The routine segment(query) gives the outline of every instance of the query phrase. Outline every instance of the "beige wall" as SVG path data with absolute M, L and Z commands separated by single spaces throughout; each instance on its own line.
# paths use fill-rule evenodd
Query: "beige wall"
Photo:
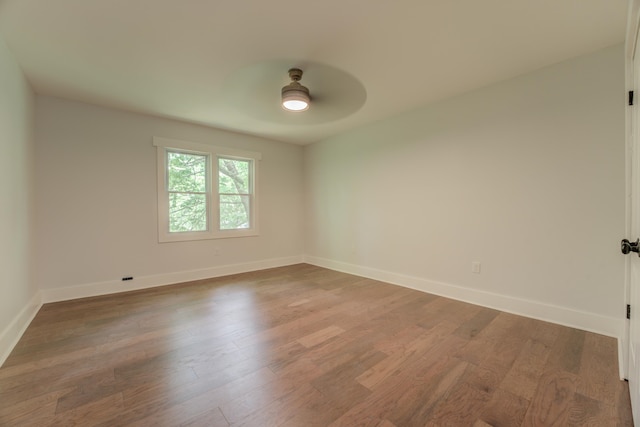
M 158 284 L 211 275 L 217 267 L 233 265 L 263 266 L 265 261 L 299 257 L 303 250 L 302 227 L 302 147 L 180 122 L 47 97 L 38 97 L 36 105 L 36 175 L 38 208 L 36 229 L 38 248 L 37 283 L 44 292 L 44 301 L 88 294 L 111 292 Z M 260 236 L 252 237 L 184 242 L 158 243 L 156 176 L 156 148 L 151 144 L 154 136 L 261 152 L 258 182 Z M 84 286 L 86 291 L 52 294 L 49 290 Z M 123 276 L 134 276 L 133 282 L 121 282 Z
M 32 247 L 31 242 L 33 218 L 33 198 L 34 194 L 32 178 L 33 168 L 33 111 L 34 95 L 20 68 L 2 39 L 0 40 L 0 212 L 0 364 L 30 318 L 31 313 L 28 309 L 37 293 L 31 278 L 32 260 Z
M 308 147 L 305 151 L 306 208 L 306 252 L 312 262 L 504 309 L 618 336 L 622 335 L 624 298 L 623 259 L 618 250 L 625 229 L 624 92 L 624 60 L 622 45 L 563 63 L 356 130 Z M 473 261 L 481 262 L 481 274 L 475 274 L 470 270 Z

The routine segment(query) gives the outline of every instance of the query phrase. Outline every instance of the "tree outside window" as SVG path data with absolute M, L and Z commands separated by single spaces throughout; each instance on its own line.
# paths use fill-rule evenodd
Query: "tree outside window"
M 218 180 L 219 202 L 219 224 L 220 230 L 226 230 L 250 228 L 251 211 L 252 177 L 252 160 L 244 160 L 232 159 L 220 157 L 218 160 L 218 168 L 219 176 Z
M 207 170 L 208 156 L 204 155 L 167 151 L 167 158 L 169 205 L 169 232 L 183 232 L 204 231 L 208 229 L 208 188 Z

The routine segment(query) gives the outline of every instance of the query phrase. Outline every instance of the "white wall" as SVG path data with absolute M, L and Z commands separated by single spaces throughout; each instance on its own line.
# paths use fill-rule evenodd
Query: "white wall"
M 132 289 L 299 261 L 303 250 L 302 227 L 302 147 L 213 129 L 206 127 L 47 97 L 38 96 L 36 103 L 36 173 L 38 208 L 37 217 L 37 283 L 43 291 L 43 300 L 48 301 Z M 157 227 L 156 150 L 151 141 L 156 136 L 261 152 L 263 156 L 259 166 L 259 210 L 260 236 L 253 237 L 184 242 L 158 243 Z M 132 282 L 121 282 L 123 276 L 135 276 Z
M 31 278 L 32 246 L 31 241 L 33 218 L 33 128 L 34 95 L 20 68 L 2 39 L 0 38 L 0 283 L 0 366 L 37 309 L 38 301 L 34 302 L 37 292 Z
M 624 299 L 623 261 L 618 244 L 625 231 L 624 90 L 624 65 L 623 46 L 616 46 L 353 131 L 311 146 L 305 149 L 306 207 L 306 252 L 310 262 L 385 280 L 506 310 L 621 337 Z M 481 274 L 471 273 L 471 262 L 481 262 Z

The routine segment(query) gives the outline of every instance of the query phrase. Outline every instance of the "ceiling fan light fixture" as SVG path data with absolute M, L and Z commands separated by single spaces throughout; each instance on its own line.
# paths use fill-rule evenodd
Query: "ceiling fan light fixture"
M 310 103 L 310 97 L 308 88 L 300 84 L 299 81 L 302 76 L 302 70 L 295 68 L 289 69 L 289 75 L 292 81 L 290 84 L 283 87 L 281 92 L 282 98 L 282 106 L 285 110 L 299 112 L 308 110 Z

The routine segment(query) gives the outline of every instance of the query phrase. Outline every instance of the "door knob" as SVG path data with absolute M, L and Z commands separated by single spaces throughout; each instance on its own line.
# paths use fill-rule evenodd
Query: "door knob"
M 623 239 L 621 242 L 621 252 L 624 254 L 628 254 L 631 252 L 636 252 L 640 257 L 640 238 L 635 241 L 636 242 L 631 242 L 627 239 Z

